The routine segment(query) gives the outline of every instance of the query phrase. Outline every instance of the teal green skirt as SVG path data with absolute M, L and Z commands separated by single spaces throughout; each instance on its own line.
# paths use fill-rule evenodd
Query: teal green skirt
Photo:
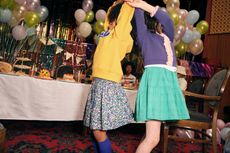
M 180 89 L 176 72 L 169 71 L 168 69 L 159 67 L 149 67 L 144 69 L 144 73 L 142 77 L 138 91 L 136 102 L 135 115 L 135 120 L 137 121 L 158 120 L 163 121 L 172 120 L 176 120 L 189 119 L 189 115 L 187 107 L 181 89 Z

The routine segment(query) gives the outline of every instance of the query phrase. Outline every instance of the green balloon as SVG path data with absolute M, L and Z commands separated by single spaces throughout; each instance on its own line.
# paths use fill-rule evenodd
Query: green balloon
M 170 17 L 174 24 L 175 27 L 179 22 L 179 17 L 177 13 L 175 12 L 177 11 L 171 11 L 168 13 Z
M 93 11 L 89 11 L 86 15 L 85 20 L 85 22 L 92 22 L 94 18 L 94 12 Z
M 24 19 L 25 22 L 28 27 L 31 27 L 39 23 L 40 21 L 40 16 L 36 13 L 32 11 L 30 11 L 26 13 Z
M 94 31 L 98 34 L 100 34 L 103 30 L 104 32 L 104 22 L 100 20 L 96 21 L 93 27 Z
M 188 49 L 188 44 L 182 41 L 180 41 L 179 44 L 178 43 L 175 47 L 175 50 L 179 52 L 180 55 L 183 55 Z
M 175 50 L 176 56 L 178 58 L 181 56 L 179 51 L 177 50 Z
M 201 33 L 199 34 L 203 34 L 207 32 L 209 28 L 209 26 L 207 22 L 203 20 L 199 22 L 196 26 L 196 30 L 199 32 Z
M 0 7 L 4 8 L 8 8 L 12 10 L 14 8 L 15 4 L 16 4 L 14 0 L 0 0 Z

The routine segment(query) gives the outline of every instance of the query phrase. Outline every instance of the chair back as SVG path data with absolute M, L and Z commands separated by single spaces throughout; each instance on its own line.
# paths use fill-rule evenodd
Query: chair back
M 211 79 L 209 80 L 204 92 L 206 94 L 204 95 L 213 96 L 221 96 L 223 94 L 228 78 L 230 73 L 229 70 L 225 69 L 224 69 L 222 70 L 221 70 L 213 75 Z M 209 104 L 213 106 L 217 105 L 219 103 L 216 101 L 210 101 Z

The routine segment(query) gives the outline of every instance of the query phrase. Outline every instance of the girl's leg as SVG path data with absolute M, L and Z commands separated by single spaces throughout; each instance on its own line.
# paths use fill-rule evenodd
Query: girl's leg
M 160 137 L 161 122 L 159 121 L 155 121 L 151 120 L 153 121 L 147 121 L 146 124 L 146 135 L 142 142 L 139 145 L 136 151 L 136 153 L 150 153 L 155 146 L 159 143 Z
M 98 130 L 94 130 L 93 133 L 96 140 L 97 140 L 98 146 L 100 153 L 112 153 L 112 149 L 111 144 L 107 136 L 106 131 Z

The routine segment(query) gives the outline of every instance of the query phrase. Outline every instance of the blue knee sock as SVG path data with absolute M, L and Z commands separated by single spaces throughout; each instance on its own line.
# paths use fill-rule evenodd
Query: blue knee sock
M 92 132 L 90 135 L 90 136 L 93 143 L 94 148 L 95 152 L 96 153 L 100 153 L 99 149 L 99 145 L 94 136 Z
M 106 140 L 102 142 L 98 142 L 99 146 L 100 153 L 112 153 L 112 149 L 111 144 L 108 138 Z

